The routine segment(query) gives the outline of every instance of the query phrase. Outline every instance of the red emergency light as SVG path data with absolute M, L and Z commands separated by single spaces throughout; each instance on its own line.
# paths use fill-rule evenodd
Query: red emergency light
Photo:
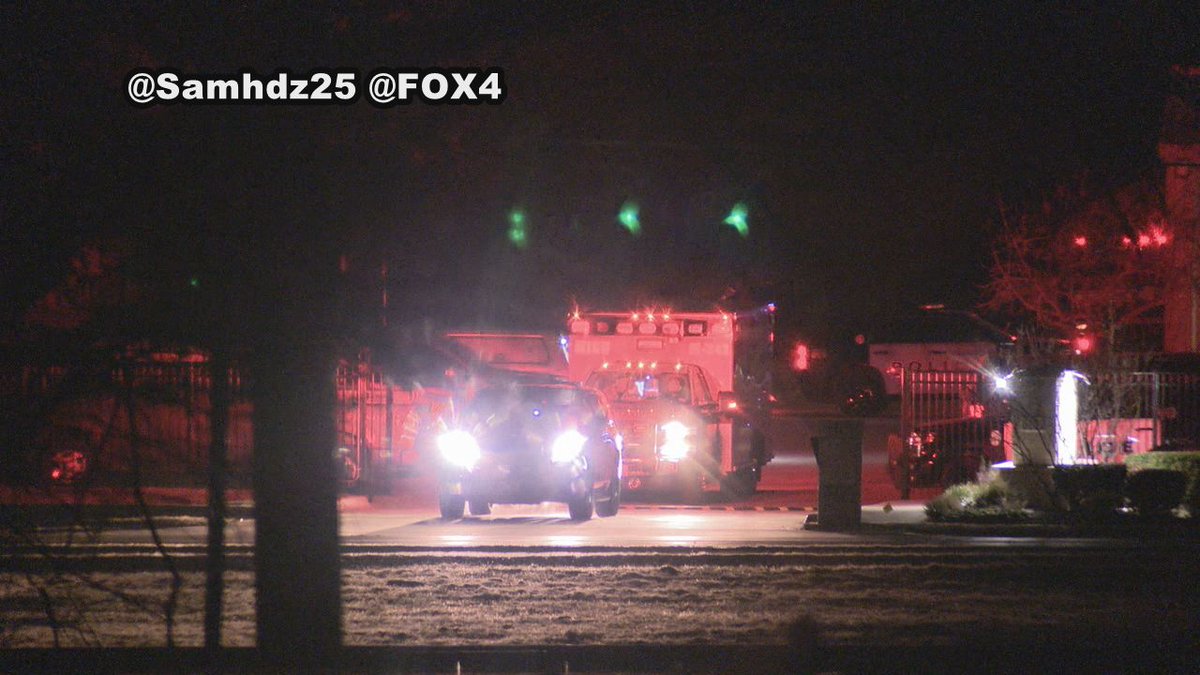
M 798 343 L 793 347 L 792 358 L 792 366 L 795 371 L 806 371 L 809 367 L 809 349 L 807 345 L 803 343 Z
M 1072 341 L 1072 347 L 1076 355 L 1080 355 L 1088 353 L 1095 347 L 1094 340 L 1090 335 L 1078 335 Z

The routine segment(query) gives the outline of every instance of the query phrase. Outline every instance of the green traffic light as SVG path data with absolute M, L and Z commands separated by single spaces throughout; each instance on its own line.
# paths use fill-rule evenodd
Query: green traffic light
M 509 229 L 508 236 L 510 242 L 519 248 L 525 248 L 528 243 L 528 236 L 524 229 L 517 228 Z
M 528 235 L 526 227 L 526 217 L 523 211 L 514 208 L 509 214 L 508 218 L 510 225 L 507 235 L 510 242 L 515 246 L 519 248 L 525 248 L 528 244 Z
M 723 222 L 733 227 L 743 238 L 748 236 L 749 231 L 748 216 L 748 208 L 744 203 L 738 202 L 731 210 L 730 214 L 725 218 Z
M 639 235 L 641 231 L 638 206 L 634 201 L 626 201 L 622 206 L 618 215 L 618 220 L 629 233 L 635 236 Z
M 198 288 L 200 284 L 200 280 L 197 276 L 193 276 L 189 278 L 188 285 L 193 288 Z

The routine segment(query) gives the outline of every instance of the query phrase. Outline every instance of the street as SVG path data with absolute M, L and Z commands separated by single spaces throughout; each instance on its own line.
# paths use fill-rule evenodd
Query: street
M 684 506 L 659 500 L 657 495 L 628 495 L 617 517 L 578 523 L 570 521 L 565 505 L 549 503 L 538 505 L 495 505 L 490 515 L 447 522 L 438 518 L 434 487 L 419 479 L 406 483 L 410 494 L 366 500 L 350 498 L 342 501 L 341 533 L 344 541 L 408 546 L 461 547 L 492 546 L 582 547 L 645 546 L 713 547 L 796 544 L 798 537 L 813 539 L 830 537 L 802 531 L 806 519 L 816 511 L 818 474 L 809 439 L 818 420 L 797 416 L 776 416 L 768 429 L 768 443 L 777 455 L 765 469 L 758 493 L 743 500 L 727 501 L 712 493 L 704 505 Z M 895 429 L 896 418 L 870 418 L 864 423 L 863 504 L 876 504 L 898 497 L 886 474 L 886 436 Z
M 804 497 L 806 505 L 815 506 L 818 476 L 816 460 L 811 447 L 811 439 L 826 416 L 790 414 L 785 411 L 777 411 L 767 428 L 767 444 L 776 457 L 765 467 L 759 489 L 766 492 L 777 491 L 798 492 Z M 898 492 L 887 475 L 887 435 L 899 433 L 899 419 L 894 417 L 864 417 L 862 483 L 863 504 L 868 504 L 898 498 Z
M 780 416 L 770 431 L 776 458 L 765 472 L 761 491 L 747 500 L 684 506 L 639 497 L 625 502 L 617 516 L 573 523 L 563 505 L 499 505 L 487 516 L 445 521 L 438 517 L 435 485 L 415 476 L 390 496 L 345 495 L 339 500 L 345 645 L 415 651 L 354 653 L 356 658 L 416 658 L 432 671 L 474 662 L 484 672 L 528 645 L 554 649 L 574 670 L 618 663 L 633 671 L 679 668 L 697 672 L 791 672 L 797 655 L 851 671 L 901 659 L 906 670 L 1022 669 L 1046 659 L 1025 650 L 1038 644 L 1053 661 L 1097 669 L 1118 660 L 1153 659 L 1168 672 L 1187 662 L 1196 609 L 1194 543 L 1165 541 L 945 536 L 876 530 L 851 534 L 804 529 L 816 503 L 817 468 L 807 441 L 815 420 Z M 6 591 L 0 595 L 14 629 L 6 638 L 9 647 L 45 647 L 52 642 L 37 600 L 40 593 L 80 609 L 64 615 L 64 645 L 144 647 L 164 645 L 163 611 L 173 585 L 148 531 L 134 517 L 110 522 L 95 539 L 65 547 L 55 576 L 27 576 L 45 569 L 38 550 L 20 550 L 0 572 Z M 177 644 L 187 647 L 201 643 L 206 526 L 201 516 L 175 514 L 162 518 L 157 532 L 181 577 L 174 628 Z M 254 645 L 254 522 L 237 516 L 228 522 L 224 630 L 228 647 Z M 863 473 L 864 523 L 918 521 L 923 517 L 919 501 L 883 507 L 897 496 L 886 480 L 886 439 L 895 418 L 865 420 Z M 715 645 L 716 663 L 674 650 L 674 646 Z M 45 652 L 39 670 L 57 670 L 66 656 Z M 47 533 L 48 543 L 64 535 Z
M 768 429 L 768 444 L 776 456 L 764 470 L 757 494 L 731 502 L 712 492 L 702 505 L 686 506 L 673 503 L 667 495 L 627 493 L 618 516 L 579 523 L 570 520 L 564 504 L 495 505 L 490 515 L 445 522 L 439 518 L 435 483 L 421 474 L 396 483 L 390 495 L 344 494 L 339 502 L 341 536 L 346 544 L 378 544 L 411 547 L 475 547 L 479 546 L 548 547 L 684 546 L 689 547 L 776 546 L 835 539 L 845 536 L 803 530 L 805 522 L 817 509 L 818 469 L 809 440 L 821 418 L 784 415 L 774 417 Z M 886 438 L 898 425 L 894 416 L 864 419 L 862 502 L 865 522 L 882 515 L 882 505 L 899 498 L 886 473 Z M 161 522 L 159 534 L 165 542 L 176 544 L 203 544 L 207 527 L 200 517 L 177 517 Z M 99 536 L 105 543 L 146 543 L 152 536 L 136 519 L 115 520 Z M 230 544 L 250 545 L 254 542 L 253 521 L 248 518 L 230 518 L 226 538 Z M 920 507 L 909 505 L 905 513 L 890 516 L 920 520 Z

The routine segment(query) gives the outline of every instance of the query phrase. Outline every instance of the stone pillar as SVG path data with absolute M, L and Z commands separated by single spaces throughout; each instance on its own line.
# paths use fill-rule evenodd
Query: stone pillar
M 829 419 L 820 421 L 816 426 L 817 434 L 810 440 L 818 464 L 819 480 L 818 503 L 818 525 L 822 530 L 841 531 L 857 529 L 861 523 L 862 448 L 864 422 L 860 419 Z
M 1164 194 L 1168 222 L 1175 235 L 1174 246 L 1186 247 L 1179 252 L 1183 257 L 1185 273 L 1180 275 L 1176 283 L 1168 289 L 1164 317 L 1164 351 L 1169 353 L 1200 352 L 1200 234 L 1200 67 L 1174 66 L 1171 75 L 1171 88 L 1165 104 L 1163 128 L 1157 153 L 1165 168 Z

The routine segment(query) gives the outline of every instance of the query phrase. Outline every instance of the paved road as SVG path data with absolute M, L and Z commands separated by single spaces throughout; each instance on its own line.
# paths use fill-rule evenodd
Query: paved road
M 809 441 L 821 418 L 794 416 L 776 416 L 767 434 L 776 457 L 765 469 L 759 492 L 746 500 L 724 501 L 716 494 L 703 506 L 681 506 L 656 500 L 654 495 L 630 495 L 617 517 L 578 523 L 570 521 L 563 504 L 496 505 L 491 515 L 448 522 L 439 519 L 434 482 L 418 476 L 397 485 L 393 495 L 371 498 L 359 495 L 347 496 L 340 501 L 342 535 L 347 544 L 371 544 L 419 547 L 524 546 L 555 547 L 684 546 L 688 547 L 777 546 L 808 542 L 844 540 L 846 536 L 803 529 L 806 521 L 816 510 L 819 474 Z M 896 428 L 896 418 L 874 418 L 864 421 L 863 488 L 864 520 L 882 519 L 882 505 L 899 497 L 886 476 L 886 438 Z M 168 543 L 200 544 L 205 541 L 205 526 L 199 518 L 177 518 L 166 521 L 162 534 Z M 106 541 L 135 543 L 150 539 L 134 520 L 126 528 L 110 529 L 103 536 Z M 233 519 L 226 534 L 230 544 L 253 544 L 253 520 Z M 892 521 L 898 516 L 920 521 L 920 506 L 915 504 L 887 515 Z
M 739 546 L 785 545 L 801 542 L 827 541 L 846 537 L 803 530 L 806 519 L 816 511 L 819 472 L 809 441 L 822 419 L 802 416 L 775 416 L 768 431 L 768 442 L 776 456 L 764 471 L 759 493 L 748 499 L 734 502 L 722 501 L 714 494 L 705 506 L 688 507 L 656 502 L 653 494 L 630 498 L 616 518 L 577 523 L 569 521 L 565 507 L 558 504 L 495 506 L 492 515 L 447 523 L 438 519 L 432 486 L 411 484 L 408 500 L 377 499 L 371 504 L 343 501 L 342 534 L 347 541 L 416 546 L 499 546 L 512 545 L 565 547 L 590 546 Z M 888 433 L 896 433 L 896 418 L 869 418 L 864 422 L 863 504 L 876 505 L 899 498 L 886 473 L 886 445 Z M 882 510 L 878 506 L 868 506 L 866 518 L 878 517 Z M 912 508 L 908 517 L 920 520 L 919 508 Z M 412 493 L 424 491 L 424 499 Z
M 760 489 L 767 491 L 801 491 L 811 494 L 811 505 L 815 507 L 818 482 L 817 464 L 811 448 L 811 440 L 821 422 L 829 418 L 817 416 L 775 415 L 767 429 L 767 444 L 775 453 L 775 457 L 764 471 Z M 863 467 L 862 474 L 864 503 L 874 503 L 898 498 L 898 494 L 887 475 L 887 435 L 899 433 L 899 420 L 895 417 L 877 417 L 864 419 L 863 446 Z

